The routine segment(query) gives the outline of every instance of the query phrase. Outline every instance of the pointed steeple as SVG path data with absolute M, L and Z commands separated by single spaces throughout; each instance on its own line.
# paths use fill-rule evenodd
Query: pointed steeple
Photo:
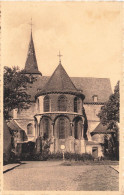
M 36 57 L 34 45 L 32 33 L 32 29 L 31 28 L 31 33 L 29 45 L 27 57 L 25 65 L 24 73 L 29 74 L 37 74 L 42 75 L 38 69 L 38 67 Z

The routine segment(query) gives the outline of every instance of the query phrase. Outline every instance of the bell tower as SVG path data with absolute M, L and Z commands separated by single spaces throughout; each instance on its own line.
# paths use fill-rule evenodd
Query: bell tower
M 42 74 L 38 69 L 37 61 L 35 51 L 33 39 L 32 30 L 32 20 L 31 23 L 31 32 L 29 45 L 28 49 L 27 58 L 25 63 L 25 67 L 23 71 L 23 73 L 28 75 L 35 76 L 35 77 L 39 75 L 42 76 Z

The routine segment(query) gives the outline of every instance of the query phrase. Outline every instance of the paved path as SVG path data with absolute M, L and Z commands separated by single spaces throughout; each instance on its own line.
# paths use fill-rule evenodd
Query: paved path
M 22 164 L 22 165 L 4 174 L 4 190 L 24 190 L 31 191 L 29 190 L 43 191 L 47 190 L 48 191 L 82 191 L 91 191 L 98 190 L 105 191 L 103 190 L 114 191 L 118 191 L 118 185 L 119 176 L 118 172 L 111 168 L 110 166 L 106 165 L 98 165 L 90 166 L 92 165 L 74 166 L 63 166 L 62 167 L 61 162 L 50 162 L 48 161 L 44 162 L 41 161 L 37 162 L 24 162 L 27 164 Z
M 3 173 L 7 172 L 21 165 L 19 164 L 21 163 L 15 163 L 11 164 L 8 164 L 3 166 Z

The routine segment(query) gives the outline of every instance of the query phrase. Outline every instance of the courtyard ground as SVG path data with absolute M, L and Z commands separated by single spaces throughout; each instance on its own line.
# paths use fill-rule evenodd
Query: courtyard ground
M 115 169 L 111 167 L 109 162 L 107 165 L 102 163 L 91 164 L 84 164 L 73 162 L 75 163 L 62 163 L 62 161 L 32 161 L 28 162 L 24 162 L 19 166 L 18 166 L 11 170 L 4 173 L 4 190 L 8 190 L 31 191 L 29 190 L 36 191 L 46 191 L 44 190 L 51 191 L 118 191 L 119 189 L 119 173 Z

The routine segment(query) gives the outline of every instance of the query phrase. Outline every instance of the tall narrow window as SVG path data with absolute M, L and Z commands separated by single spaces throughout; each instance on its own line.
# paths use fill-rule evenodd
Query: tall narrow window
M 29 123 L 27 126 L 27 133 L 28 135 L 32 135 L 33 133 L 33 127 L 32 123 Z
M 59 121 L 59 139 L 65 139 L 65 122 L 64 118 L 60 118 Z
M 77 139 L 78 139 L 78 121 L 75 121 L 75 125 L 74 138 Z
M 66 111 L 67 109 L 67 98 L 64 96 L 59 96 L 58 101 L 58 111 Z
M 49 120 L 50 119 L 46 118 L 44 120 L 44 137 L 46 140 L 49 136 Z
M 44 99 L 44 112 L 49 112 L 50 108 L 49 110 L 50 104 L 49 96 L 45 96 Z
M 74 99 L 74 112 L 78 112 L 77 106 L 78 100 L 78 98 L 76 96 Z

